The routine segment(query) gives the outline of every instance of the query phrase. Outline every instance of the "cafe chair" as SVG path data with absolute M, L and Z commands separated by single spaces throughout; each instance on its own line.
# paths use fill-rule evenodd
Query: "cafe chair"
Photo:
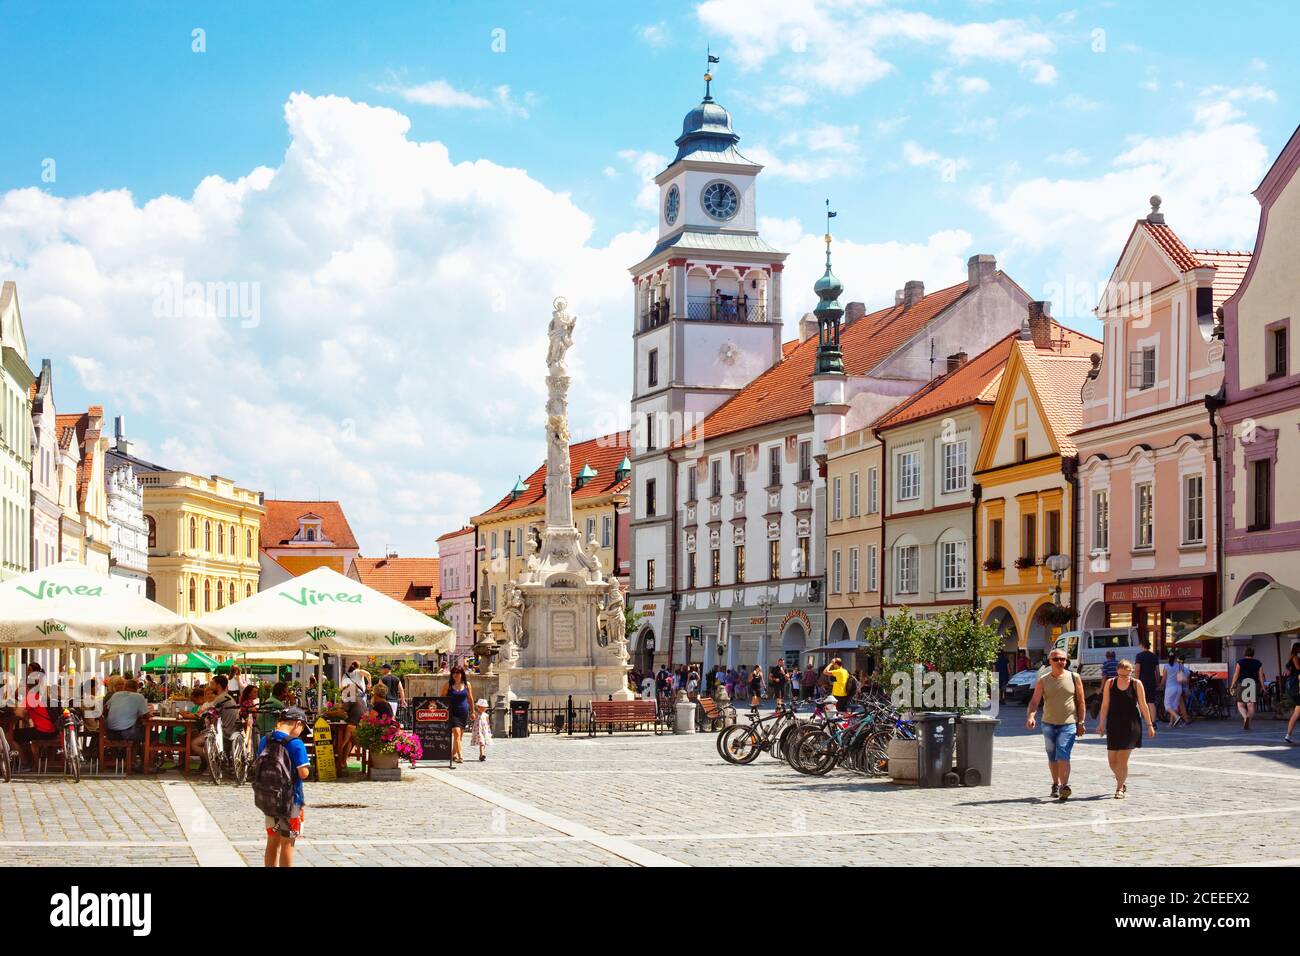
M 108 739 L 105 732 L 101 732 L 99 736 L 98 759 L 98 767 L 101 771 L 109 765 L 107 759 L 110 754 L 115 754 L 115 772 L 119 775 L 124 775 L 131 772 L 131 768 L 136 765 L 137 749 L 142 746 L 135 741 L 127 740 Z
M 47 740 L 35 740 L 31 742 L 33 758 L 33 768 L 36 773 L 49 773 L 49 762 L 52 754 L 58 757 L 62 766 L 63 758 L 62 739 L 58 737 Z

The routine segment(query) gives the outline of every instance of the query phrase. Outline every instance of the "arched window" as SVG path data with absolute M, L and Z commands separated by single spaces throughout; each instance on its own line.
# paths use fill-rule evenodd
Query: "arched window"
M 211 537 L 211 523 L 205 520 L 204 527 L 204 550 L 210 553 L 212 548 Z
M 197 526 L 195 518 L 190 518 L 190 548 L 193 549 L 197 548 Z
M 219 555 L 224 554 L 224 530 L 219 522 L 216 527 L 216 551 Z
M 193 613 L 197 610 L 196 603 L 196 586 L 195 582 L 192 578 L 189 582 L 188 597 L 189 611 Z
M 147 530 L 148 542 L 148 548 L 153 549 L 157 547 L 157 536 L 156 521 L 152 516 L 146 515 L 145 520 Z
M 251 530 L 246 531 L 246 557 L 250 559 L 253 557 L 253 534 Z
M 221 609 L 225 605 L 224 596 L 224 592 L 222 583 L 219 579 L 216 583 L 216 603 L 217 609 Z
M 204 580 L 204 610 L 207 612 L 212 610 L 211 597 L 211 580 Z
M 154 579 L 150 576 L 147 576 L 145 584 L 145 598 L 152 601 L 156 601 L 156 584 Z
M 307 541 L 315 541 L 315 530 L 312 528 L 308 528 L 306 532 L 306 537 Z
M 228 603 L 233 604 L 236 600 L 236 593 L 234 581 L 230 581 L 228 588 Z
M 237 546 L 236 529 L 234 525 L 229 526 L 229 553 L 232 558 L 237 557 Z
M 251 583 L 247 583 L 246 586 L 246 592 L 245 597 L 252 597 L 253 589 Z

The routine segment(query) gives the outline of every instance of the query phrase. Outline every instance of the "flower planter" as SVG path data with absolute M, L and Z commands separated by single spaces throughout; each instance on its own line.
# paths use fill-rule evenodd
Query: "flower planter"
M 401 779 L 400 757 L 395 753 L 381 753 L 372 751 L 369 755 L 369 779 L 376 781 L 395 781 Z

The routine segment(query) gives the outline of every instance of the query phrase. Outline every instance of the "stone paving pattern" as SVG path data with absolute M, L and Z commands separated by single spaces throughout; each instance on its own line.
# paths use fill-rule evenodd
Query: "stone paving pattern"
M 432 765 L 393 784 L 354 779 L 308 786 L 307 835 L 298 843 L 297 865 L 629 865 L 615 850 L 568 834 L 491 802 L 493 795 L 513 799 L 682 863 L 706 865 L 854 863 L 876 865 L 1021 865 L 1025 863 L 1185 865 L 1275 861 L 1296 857 L 1294 837 L 1300 804 L 1300 749 L 1281 745 L 1282 724 L 1262 719 L 1249 735 L 1229 721 L 1201 722 L 1186 730 L 1163 731 L 1133 757 L 1128 800 L 1114 801 L 1103 740 L 1089 736 L 1075 748 L 1073 799 L 1063 805 L 1047 798 L 1050 783 L 1039 737 L 1023 729 L 1023 709 L 1005 709 L 995 749 L 994 782 L 990 787 L 927 790 L 836 772 L 825 778 L 806 778 L 765 755 L 746 768 L 727 765 L 716 755 L 713 736 L 542 737 L 497 741 L 486 764 L 472 759 L 452 772 Z M 88 778 L 79 785 L 49 776 L 0 785 L 0 842 L 7 864 L 191 865 L 196 861 L 157 778 Z M 249 788 L 217 787 L 195 775 L 190 784 L 224 834 L 250 865 L 260 864 L 264 832 Z M 487 800 L 445 784 L 444 774 L 489 789 Z

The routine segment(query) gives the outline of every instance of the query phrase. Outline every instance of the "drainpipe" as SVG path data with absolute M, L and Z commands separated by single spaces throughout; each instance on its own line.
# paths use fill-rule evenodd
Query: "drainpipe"
M 887 454 L 887 445 L 879 432 L 873 429 L 873 434 L 881 444 L 880 487 L 880 497 L 878 502 L 881 526 L 879 579 L 881 619 L 884 620 L 887 589 L 887 581 L 888 569 L 892 562 L 887 559 L 886 540 L 886 527 L 888 475 L 890 470 Z
M 978 560 L 979 548 L 979 513 L 982 496 L 982 485 L 978 483 L 973 483 L 972 488 L 973 499 L 971 524 L 972 538 L 972 545 L 968 568 L 970 575 L 972 595 L 972 612 L 978 617 L 980 608 L 979 599 L 979 574 L 983 564 Z
M 1070 484 L 1071 504 L 1070 557 L 1071 561 L 1070 574 L 1070 605 L 1076 616 L 1075 624 L 1080 627 L 1082 622 L 1079 616 L 1078 602 L 1079 598 L 1079 574 L 1082 555 L 1081 550 L 1082 535 L 1079 502 L 1079 461 L 1076 455 L 1062 458 L 1062 473 Z
M 1215 614 L 1222 613 L 1225 607 L 1226 571 L 1224 564 L 1222 490 L 1222 471 L 1223 467 L 1220 452 L 1220 437 L 1218 425 L 1218 411 L 1226 404 L 1225 387 L 1221 386 L 1219 390 L 1203 398 L 1209 417 L 1212 435 L 1212 452 L 1214 468 L 1216 577 L 1217 581 Z

